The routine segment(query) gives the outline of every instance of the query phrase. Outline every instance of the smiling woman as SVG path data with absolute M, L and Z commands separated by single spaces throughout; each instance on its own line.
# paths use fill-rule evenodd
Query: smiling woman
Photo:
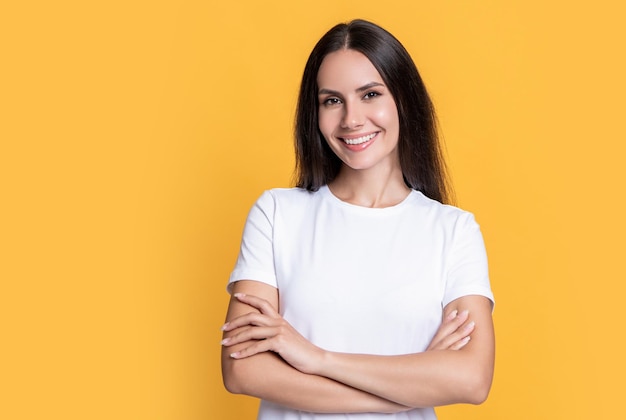
M 398 112 L 394 99 L 384 83 L 379 73 L 365 55 L 355 50 L 343 49 L 326 56 L 318 72 L 319 98 L 319 127 L 322 134 L 335 154 L 347 166 L 343 170 L 363 171 L 367 168 L 370 173 L 376 173 L 384 177 L 394 172 L 401 174 L 397 149 L 399 130 Z
M 359 20 L 335 26 L 317 43 L 304 69 L 296 118 L 297 187 L 267 190 L 251 209 L 244 231 L 239 257 L 229 280 L 231 298 L 224 330 L 222 361 L 223 380 L 227 390 L 262 398 L 258 419 L 435 419 L 434 406 L 457 403 L 482 403 L 487 397 L 493 376 L 494 338 L 491 314 L 493 298 L 490 288 L 485 251 L 480 229 L 471 214 L 447 204 L 448 192 L 444 167 L 436 134 L 434 114 L 429 96 L 408 53 L 392 35 L 372 23 Z

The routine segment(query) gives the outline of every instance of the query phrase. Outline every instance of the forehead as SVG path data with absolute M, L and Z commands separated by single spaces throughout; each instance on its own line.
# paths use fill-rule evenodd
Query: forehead
M 323 60 L 317 75 L 317 82 L 320 89 L 326 88 L 336 90 L 351 90 L 372 82 L 384 83 L 379 73 L 369 59 L 363 54 L 357 51 L 349 49 L 343 49 L 328 54 Z

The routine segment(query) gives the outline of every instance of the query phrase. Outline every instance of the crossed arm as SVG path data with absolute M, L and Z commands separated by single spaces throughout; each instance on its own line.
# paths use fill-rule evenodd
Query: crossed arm
M 225 386 L 230 392 L 247 394 L 299 410 L 323 413 L 374 412 L 386 413 L 404 411 L 414 407 L 424 407 L 458 403 L 480 403 L 487 397 L 493 374 L 494 348 L 493 329 L 490 300 L 480 296 L 466 296 L 451 302 L 445 309 L 442 324 L 427 350 L 421 353 L 393 356 L 384 356 L 328 352 L 315 346 L 303 337 L 278 314 L 278 293 L 275 288 L 255 281 L 240 281 L 235 283 L 225 326 L 222 356 L 222 369 Z

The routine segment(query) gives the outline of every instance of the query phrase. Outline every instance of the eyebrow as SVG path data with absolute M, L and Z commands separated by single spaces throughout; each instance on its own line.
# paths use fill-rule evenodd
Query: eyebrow
M 375 87 L 385 87 L 385 85 L 381 83 L 377 82 L 371 82 L 367 84 L 356 89 L 356 92 L 360 93 Z M 341 94 L 337 91 L 332 90 L 328 89 L 321 89 L 318 91 L 318 95 L 327 94 L 334 95 L 338 95 Z

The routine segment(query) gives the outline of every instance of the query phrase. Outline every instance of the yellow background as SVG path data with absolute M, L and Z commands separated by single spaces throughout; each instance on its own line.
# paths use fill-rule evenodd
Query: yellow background
M 253 419 L 257 401 L 229 394 L 222 389 L 219 365 L 220 333 L 227 302 L 225 282 L 235 260 L 245 215 L 263 189 L 290 185 L 293 162 L 291 140 L 293 110 L 303 63 L 317 38 L 335 23 L 360 16 L 382 24 L 403 42 L 416 61 L 436 103 L 460 206 L 475 213 L 485 236 L 496 300 L 497 362 L 493 391 L 485 405 L 439 408 L 441 419 L 604 419 L 621 417 L 625 373 L 623 336 L 624 256 L 625 107 L 624 8 L 619 1 L 370 1 L 262 2 L 252 1 L 3 1 L 0 15 L 0 419 Z

